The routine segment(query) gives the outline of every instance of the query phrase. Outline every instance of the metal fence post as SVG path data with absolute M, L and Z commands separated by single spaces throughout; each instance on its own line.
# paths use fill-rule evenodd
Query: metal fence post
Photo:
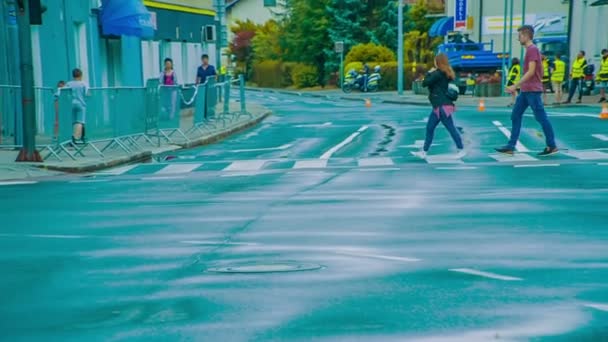
M 245 79 L 243 74 L 239 75 L 239 85 L 240 85 L 239 89 L 240 93 L 241 113 L 242 115 L 247 114 L 246 104 L 245 97 Z
M 231 86 L 230 81 L 225 81 L 225 90 L 223 107 L 224 111 L 223 109 L 224 114 L 226 114 L 230 112 L 229 104 L 230 98 L 230 92 Z

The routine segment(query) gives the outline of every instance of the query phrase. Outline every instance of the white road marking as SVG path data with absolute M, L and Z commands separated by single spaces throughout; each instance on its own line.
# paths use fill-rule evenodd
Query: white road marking
M 514 168 L 532 168 L 549 167 L 558 167 L 561 165 L 559 164 L 517 164 L 519 165 L 514 165 Z
M 19 185 L 29 185 L 39 183 L 35 181 L 0 181 L 0 186 L 4 186 Z
M 352 134 L 343 141 L 337 145 L 333 147 L 322 155 L 319 159 L 330 159 L 333 154 L 342 148 L 350 143 L 357 137 L 362 133 L 368 129 L 368 126 L 362 126 L 358 131 Z
M 464 163 L 461 159 L 460 160 L 456 154 L 443 154 L 441 155 L 435 155 L 427 156 L 425 159 L 426 162 L 430 164 L 462 164 Z
M 596 309 L 596 310 L 608 312 L 608 304 L 590 303 L 586 304 L 583 305 L 586 307 Z
M 93 179 L 91 180 L 79 180 L 71 181 L 68 183 L 76 184 L 85 183 L 103 183 L 111 181 L 108 179 Z
M 582 160 L 599 160 L 608 159 L 608 153 L 597 151 L 569 151 L 567 152 L 563 152 L 565 155 L 576 158 Z
M 608 136 L 607 136 L 603 134 L 592 134 L 592 137 L 596 138 L 602 141 L 608 141 Z
M 608 163 L 598 163 L 599 166 L 608 166 Z
M 226 171 L 254 171 L 262 169 L 264 165 L 265 165 L 267 161 L 265 160 L 248 160 L 244 161 L 236 161 L 232 163 L 227 167 L 223 170 Z
M 363 172 L 372 172 L 391 171 L 399 171 L 402 169 L 400 168 L 395 167 L 391 168 L 372 168 L 358 169 L 358 171 Z
M 507 138 L 511 138 L 511 134 L 510 130 L 503 126 L 501 122 L 499 121 L 493 121 L 493 123 Z M 518 152 L 530 152 L 530 150 L 528 149 L 522 144 L 518 141 L 515 147 Z
M 335 253 L 343 255 L 358 257 L 385 260 L 405 262 L 417 262 L 421 261 L 421 259 L 415 258 L 401 257 L 393 256 L 379 255 L 363 253 L 359 253 L 343 251 L 339 251 Z
M 387 157 L 379 157 L 375 158 L 367 158 L 359 159 L 358 162 L 359 167 L 366 167 L 385 166 L 389 166 L 394 165 L 394 163 L 392 159 Z
M 313 160 L 302 160 L 296 161 L 295 165 L 292 167 L 295 169 L 310 169 L 323 168 L 327 167 L 328 160 L 319 159 L 315 159 Z
M 202 166 L 204 164 L 188 163 L 181 163 L 179 164 L 168 164 L 167 166 L 160 170 L 155 173 L 155 174 L 159 175 L 182 174 L 190 173 L 191 172 Z
M 124 174 L 133 169 L 139 166 L 141 164 L 132 164 L 134 165 L 129 165 L 105 171 L 100 171 L 102 172 L 95 173 L 95 175 L 109 175 L 116 176 Z
M 224 245 L 243 246 L 255 246 L 259 245 L 258 243 L 240 242 L 233 242 L 213 241 L 191 240 L 187 240 L 185 241 L 181 241 L 179 242 L 183 244 L 194 245 L 207 245 L 211 246 L 216 245 Z
M 472 275 L 488 278 L 492 279 L 508 281 L 522 281 L 523 279 L 521 278 L 502 275 L 497 274 L 488 272 L 479 271 L 471 269 L 465 268 L 459 268 L 455 269 L 449 269 L 449 271 L 454 272 L 462 273 Z
M 285 144 L 277 147 L 265 148 L 251 149 L 249 149 L 233 150 L 229 152 L 233 153 L 254 152 L 271 151 L 282 150 L 286 150 L 292 146 L 292 144 Z
M 532 161 L 536 161 L 539 160 L 526 154 L 518 153 L 517 153 L 513 155 L 509 155 L 498 153 L 494 153 L 496 154 L 490 154 L 489 156 L 499 162 L 521 162 Z
M 252 171 L 250 172 L 238 172 L 227 174 L 220 175 L 220 177 L 224 178 L 241 177 L 247 177 L 260 175 L 265 173 L 263 172 L 258 172 Z
M 326 122 L 322 124 L 307 124 L 297 125 L 294 127 L 301 128 L 315 128 L 328 127 L 332 126 L 332 122 Z
M 38 234 L 0 234 L 0 237 L 22 238 L 34 238 L 55 239 L 82 239 L 87 238 L 87 236 L 75 235 L 58 235 Z
M 160 181 L 179 180 L 184 179 L 187 177 L 185 176 L 154 176 L 150 177 L 145 177 L 141 178 L 141 180 L 146 181 Z
M 438 167 L 435 169 L 440 170 L 472 170 L 477 169 L 477 167 L 469 166 L 462 166 L 458 167 Z

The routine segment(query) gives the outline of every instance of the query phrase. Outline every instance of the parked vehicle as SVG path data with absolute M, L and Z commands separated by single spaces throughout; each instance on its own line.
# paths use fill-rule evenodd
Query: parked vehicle
M 368 75 L 364 73 L 359 73 L 353 69 L 348 72 L 346 76 L 343 84 L 342 89 L 345 93 L 349 93 L 354 90 L 358 90 L 362 92 L 373 92 L 377 91 L 379 86 L 379 82 L 381 78 L 380 71 L 380 66 L 376 66 L 374 69 L 374 72 Z

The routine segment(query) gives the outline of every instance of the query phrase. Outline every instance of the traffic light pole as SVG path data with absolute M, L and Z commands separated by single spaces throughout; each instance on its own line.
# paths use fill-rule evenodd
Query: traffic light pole
M 214 4 L 216 11 L 216 69 L 219 73 L 222 67 L 221 54 L 222 49 L 225 43 L 225 33 L 227 33 L 226 28 L 226 4 L 224 0 L 214 0 Z
M 20 65 L 22 84 L 23 128 L 23 146 L 17 158 L 16 162 L 42 162 L 42 158 L 36 148 L 36 143 L 35 139 L 36 131 L 36 119 L 35 104 L 34 81 L 32 48 L 29 1 L 25 0 L 21 1 L 9 0 L 9 5 L 17 5 L 18 12 L 17 17 L 19 37 Z

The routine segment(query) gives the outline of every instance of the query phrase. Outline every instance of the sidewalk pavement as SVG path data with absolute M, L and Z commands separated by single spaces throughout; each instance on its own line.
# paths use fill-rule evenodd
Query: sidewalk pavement
M 47 150 L 40 152 L 45 159 L 44 163 L 15 163 L 18 153 L 15 149 L 3 149 L 0 145 L 0 182 L 57 176 L 65 172 L 70 173 L 84 173 L 97 171 L 129 163 L 150 161 L 154 156 L 168 152 L 214 143 L 227 137 L 256 125 L 272 113 L 263 106 L 252 104 L 247 104 L 247 111 L 252 115 L 228 116 L 224 122 L 220 120 L 205 126 L 200 130 L 194 130 L 188 133 L 185 127 L 192 128 L 192 117 L 187 115 L 182 117 L 182 131 L 185 136 L 177 133 L 171 136 L 171 141 L 161 138 L 150 138 L 154 144 L 140 140 L 135 149 L 132 145 L 130 154 L 116 146 L 103 152 L 103 157 L 96 153 L 90 146 L 81 151 L 85 155 L 73 160 L 65 154 L 60 154 L 61 160 L 49 155 Z M 230 113 L 237 113 L 240 109 L 240 103 L 230 103 Z M 91 142 L 100 149 L 109 142 Z M 76 151 L 71 147 L 71 153 Z M 189 122 L 189 126 L 184 125 Z
M 396 91 L 383 91 L 371 93 L 363 93 L 355 91 L 351 93 L 347 94 L 338 89 L 320 90 L 308 91 L 304 90 L 303 91 L 263 88 L 249 87 L 246 90 L 253 91 L 275 93 L 328 99 L 334 100 L 364 101 L 369 98 L 372 102 L 409 105 L 429 106 L 429 101 L 427 95 L 418 95 L 413 93 L 413 91 L 405 91 L 403 95 L 398 95 Z M 457 104 L 461 106 L 477 107 L 481 99 L 485 100 L 485 108 L 507 108 L 511 100 L 511 96 L 478 98 L 468 94 L 459 96 Z M 585 96 L 582 104 L 557 105 L 553 105 L 554 99 L 554 95 L 550 93 L 546 95 L 550 104 L 545 107 L 552 108 L 574 108 L 584 106 L 589 106 L 601 108 L 602 105 L 598 103 L 600 98 L 599 95 Z

